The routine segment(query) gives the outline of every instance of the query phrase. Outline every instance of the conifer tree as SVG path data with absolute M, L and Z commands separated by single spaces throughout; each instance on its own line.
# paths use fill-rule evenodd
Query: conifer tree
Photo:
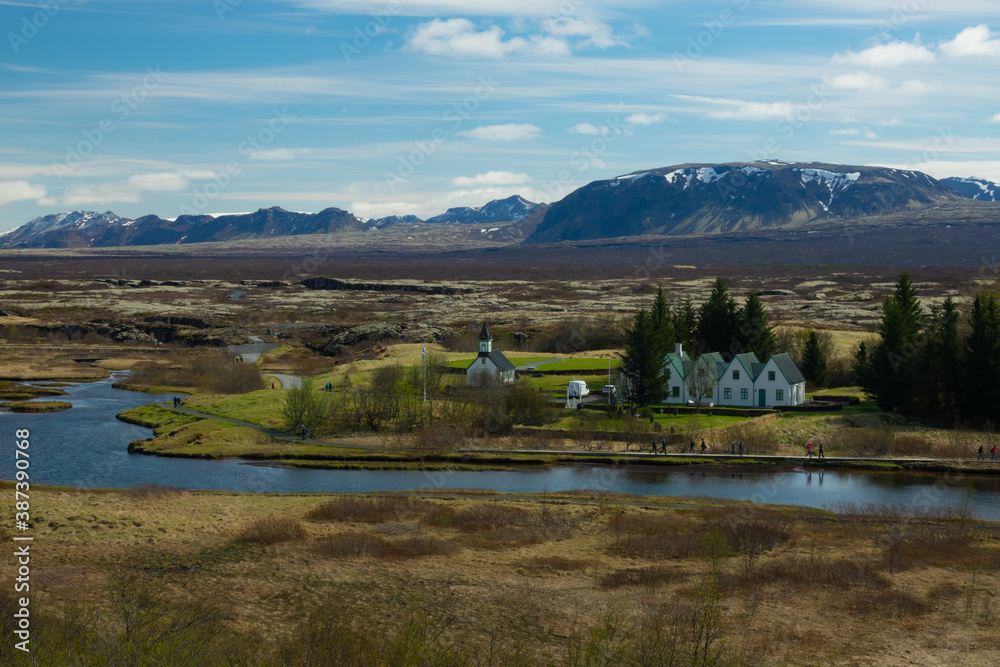
M 820 347 L 817 336 L 815 331 L 810 330 L 805 347 L 802 360 L 802 372 L 804 377 L 816 387 L 826 387 L 828 383 L 827 366 L 826 360 Z
M 740 340 L 744 351 L 753 352 L 761 362 L 765 362 L 773 355 L 779 351 L 776 335 L 757 293 L 752 291 L 747 297 L 740 315 Z
M 661 400 L 665 394 L 670 376 L 670 372 L 665 363 L 661 345 L 662 339 L 655 329 L 650 313 L 643 308 L 636 313 L 632 326 L 625 331 L 625 340 L 624 351 L 620 355 L 622 360 L 620 374 L 625 384 L 626 394 L 625 398 L 638 407 L 644 407 Z
M 990 420 L 995 423 L 1000 421 L 1000 303 L 993 293 L 980 293 L 975 296 L 970 317 L 970 332 L 964 348 L 964 366 L 961 407 L 963 415 Z
M 885 298 L 879 329 L 880 341 L 867 354 L 865 362 L 855 366 L 858 383 L 869 397 L 874 399 L 881 409 L 888 411 L 897 410 L 910 414 L 916 410 L 916 358 L 924 319 L 919 301 L 908 275 L 904 272 L 897 281 L 894 294 Z
M 727 360 L 732 358 L 734 349 L 739 352 L 740 344 L 740 316 L 734 299 L 730 296 L 725 282 L 718 277 L 708 300 L 699 307 L 697 337 L 707 352 L 721 352 Z
M 673 315 L 664 295 L 662 287 L 658 287 L 650 313 L 654 329 L 657 331 L 661 339 L 661 357 L 673 351 L 676 340 L 674 328 Z
M 690 299 L 683 299 L 673 310 L 673 323 L 676 343 L 681 343 L 685 349 L 691 349 L 697 326 L 697 313 Z
M 948 296 L 940 308 L 932 308 L 924 338 L 924 343 L 919 352 L 918 374 L 922 379 L 917 386 L 917 401 L 920 412 L 924 414 L 950 414 L 957 405 L 957 394 L 959 377 L 962 371 L 961 364 L 961 346 L 958 333 L 959 314 L 952 299 Z

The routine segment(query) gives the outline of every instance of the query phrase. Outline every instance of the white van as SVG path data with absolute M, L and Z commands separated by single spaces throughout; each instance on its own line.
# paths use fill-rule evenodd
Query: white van
M 589 389 L 585 381 L 573 380 L 569 382 L 567 392 L 567 398 L 581 399 L 590 395 Z

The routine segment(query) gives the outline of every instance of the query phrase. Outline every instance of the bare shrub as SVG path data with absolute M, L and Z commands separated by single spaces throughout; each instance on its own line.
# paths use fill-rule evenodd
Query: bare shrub
M 395 539 L 391 539 L 366 533 L 352 532 L 317 541 L 313 547 L 313 551 L 320 555 L 333 558 L 350 558 L 369 557 L 383 559 L 403 559 L 434 556 L 451 555 L 458 552 L 461 547 L 455 542 L 428 535 L 416 535 Z
M 716 530 L 723 534 L 731 551 L 742 558 L 743 568 L 745 576 L 751 574 L 758 558 L 770 550 L 787 542 L 790 538 L 790 522 L 785 515 L 777 511 L 752 508 L 742 508 L 735 511 L 721 511 L 707 516 L 707 522 L 711 529 Z
M 437 422 L 416 431 L 412 434 L 411 445 L 414 449 L 437 451 L 452 451 L 463 447 L 466 443 L 467 434 L 466 427 L 459 424 Z
M 825 449 L 829 452 L 835 452 L 839 455 L 867 457 L 884 457 L 889 455 L 893 450 L 895 439 L 893 429 L 887 425 L 877 428 L 844 428 L 836 430 L 829 439 Z
M 307 520 L 316 521 L 353 522 L 373 524 L 411 520 L 426 520 L 432 515 L 436 515 L 441 505 L 432 502 L 400 495 L 372 497 L 339 497 L 326 501 L 306 514 Z
M 562 572 L 586 570 L 591 564 L 587 559 L 570 558 L 559 556 L 537 556 L 528 560 L 525 564 L 526 568 L 533 570 L 564 571 Z
M 760 455 L 775 454 L 778 449 L 778 443 L 774 437 L 769 434 L 768 430 L 754 420 L 751 420 L 728 427 L 724 432 L 726 440 L 743 442 L 743 451 L 745 455 Z
M 237 539 L 242 542 L 269 545 L 284 542 L 301 540 L 306 538 L 307 534 L 305 527 L 297 520 L 274 515 L 258 519 L 242 529 L 238 535 Z
M 644 588 L 650 588 L 660 585 L 664 585 L 683 580 L 687 575 L 662 565 L 651 565 L 653 566 L 618 569 L 604 574 L 598 577 L 598 585 L 604 589 L 613 589 L 639 587 Z
M 147 482 L 133 485 L 126 493 L 127 498 L 138 500 L 157 499 L 164 499 L 181 495 L 186 493 L 186 490 L 179 487 L 171 486 L 166 486 L 153 482 L 151 483 Z
M 927 611 L 927 604 L 906 592 L 895 590 L 867 590 L 856 595 L 850 600 L 849 605 L 852 610 L 864 616 L 874 617 L 907 618 L 923 614 Z

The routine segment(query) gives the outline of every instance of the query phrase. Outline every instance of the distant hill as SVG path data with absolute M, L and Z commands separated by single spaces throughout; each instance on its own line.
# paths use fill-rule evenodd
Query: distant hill
M 219 216 L 201 215 L 185 215 L 169 221 L 150 214 L 133 220 L 120 217 L 109 211 L 104 213 L 76 211 L 39 217 L 14 230 L 0 235 L 0 248 L 56 248 L 178 244 L 255 239 L 361 230 L 364 224 L 350 213 L 336 208 L 329 208 L 317 213 L 301 213 L 286 211 L 278 206 L 251 213 Z
M 539 205 L 529 201 L 518 195 L 514 195 L 505 199 L 491 201 L 480 207 L 464 207 L 450 208 L 446 213 L 427 219 L 427 223 L 462 224 L 484 224 L 520 220 Z
M 813 226 L 824 221 L 839 222 L 917 211 L 964 201 L 953 189 L 921 172 L 885 168 L 817 163 L 793 163 L 771 160 L 746 163 L 708 164 L 687 164 L 635 172 L 612 179 L 592 182 L 551 205 L 543 220 L 526 242 L 535 243 L 650 235 L 677 235 L 740 232 Z
M 983 201 L 998 201 L 998 196 L 1000 196 L 1000 188 L 997 184 L 987 180 L 978 178 L 962 178 L 951 177 L 940 180 L 940 182 L 950 187 L 962 196 L 971 199 Z

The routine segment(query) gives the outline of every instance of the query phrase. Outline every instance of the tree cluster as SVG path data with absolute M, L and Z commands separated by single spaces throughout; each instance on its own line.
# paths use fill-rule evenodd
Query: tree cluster
M 899 277 L 893 294 L 885 298 L 878 330 L 879 338 L 872 346 L 861 344 L 857 350 L 854 367 L 859 386 L 884 410 L 910 415 L 923 415 L 941 418 L 993 422 L 1000 420 L 1000 301 L 994 292 L 982 289 L 975 295 L 967 321 L 969 331 L 963 336 L 958 329 L 962 317 L 951 298 L 925 312 L 907 273 Z
M 635 314 L 631 326 L 625 330 L 620 379 L 626 394 L 625 399 L 640 407 L 661 401 L 671 378 L 663 359 L 680 342 L 690 353 L 720 352 L 727 361 L 737 354 L 752 352 L 763 362 L 778 351 L 777 339 L 761 301 L 755 291 L 748 294 L 741 308 L 731 296 L 722 278 L 716 280 L 708 300 L 696 308 L 690 299 L 677 300 L 671 305 L 660 287 L 649 310 L 641 309 Z

